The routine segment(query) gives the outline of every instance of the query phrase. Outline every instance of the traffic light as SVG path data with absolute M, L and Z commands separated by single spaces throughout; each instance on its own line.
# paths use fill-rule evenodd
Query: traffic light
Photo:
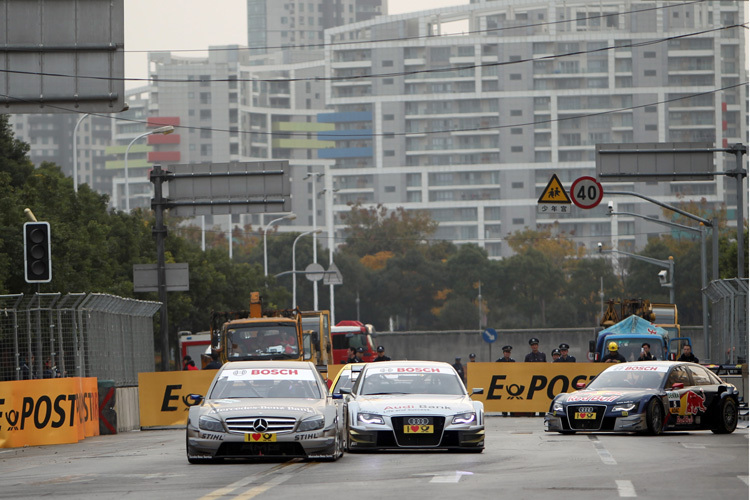
M 51 265 L 51 257 L 50 226 L 48 222 L 28 222 L 24 224 L 24 275 L 26 283 L 47 283 L 51 281 L 52 270 Z

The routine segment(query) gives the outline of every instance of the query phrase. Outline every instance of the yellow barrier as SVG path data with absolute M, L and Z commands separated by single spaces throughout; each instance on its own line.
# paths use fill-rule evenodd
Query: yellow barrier
M 75 443 L 87 437 L 99 435 L 99 420 L 97 378 L 73 378 L 0 382 L 0 448 L 12 448 L 26 446 Z
M 199 370 L 195 371 L 159 372 L 139 373 L 139 396 L 140 424 L 142 428 L 155 427 L 184 426 L 187 422 L 188 410 L 195 402 L 188 398 L 188 394 L 197 394 L 205 396 L 212 380 L 216 374 L 216 370 Z
M 472 398 L 483 401 L 487 412 L 547 412 L 552 400 L 559 393 L 576 391 L 575 384 L 580 381 L 588 382 L 610 365 L 601 363 L 467 363 L 467 387 L 470 392 L 474 388 L 484 388 L 484 394 Z

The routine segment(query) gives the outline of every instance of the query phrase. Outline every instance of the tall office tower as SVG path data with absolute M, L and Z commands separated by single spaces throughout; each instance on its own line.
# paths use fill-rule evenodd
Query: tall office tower
M 78 185 L 87 184 L 94 190 L 105 193 L 109 191 L 111 184 L 111 174 L 105 170 L 105 150 L 111 141 L 111 121 L 108 116 L 99 114 L 91 115 L 83 113 L 79 114 L 10 114 L 10 124 L 17 138 L 30 144 L 29 157 L 36 166 L 46 161 L 54 163 L 60 166 L 64 175 L 72 177 L 76 169 Z M 74 140 L 77 140 L 77 165 L 74 159 Z
M 387 0 L 283 0 L 279 1 L 267 0 L 247 0 L 247 13 L 248 45 L 255 54 L 267 53 L 282 48 L 321 48 L 324 30 L 330 28 L 372 19 L 378 16 L 387 14 Z
M 548 226 L 572 236 L 577 243 L 594 250 L 599 240 L 623 249 L 642 249 L 650 235 L 667 232 L 664 227 L 635 217 L 608 217 L 606 205 L 555 216 L 538 213 L 537 199 L 555 173 L 566 189 L 580 176 L 595 176 L 595 144 L 605 143 L 708 142 L 720 147 L 747 141 L 747 29 L 735 26 L 746 21 L 746 2 L 645 2 L 638 0 L 573 1 L 527 0 L 486 0 L 462 6 L 385 17 L 326 30 L 327 102 L 335 111 L 326 117 L 338 134 L 335 148 L 318 150 L 319 158 L 335 159 L 336 212 L 348 211 L 347 202 L 383 203 L 428 211 L 440 225 L 435 237 L 458 242 L 478 243 L 494 258 L 513 254 L 504 239 L 516 230 Z M 708 181 L 634 182 L 607 183 L 604 190 L 633 191 L 673 204 L 704 199 L 716 209 L 726 203 L 731 226 L 736 204 L 734 179 L 719 175 Z M 619 197 L 617 210 L 650 216 L 662 216 L 660 207 L 632 197 Z M 714 172 L 735 169 L 735 156 L 716 153 Z

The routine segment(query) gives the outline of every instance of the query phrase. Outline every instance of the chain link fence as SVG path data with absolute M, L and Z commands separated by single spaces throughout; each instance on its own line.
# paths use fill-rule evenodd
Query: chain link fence
M 712 303 L 712 334 L 710 338 L 710 346 L 711 358 L 715 363 L 724 364 L 740 364 L 747 363 L 748 357 L 748 279 L 735 279 L 717 280 L 713 281 L 703 290 Z
M 138 384 L 138 372 L 154 370 L 154 355 L 153 316 L 159 309 L 162 303 L 137 300 L 102 294 L 68 293 L 37 293 L 32 295 L 0 295 L 0 380 L 4 381 L 77 376 L 113 380 L 118 387 Z

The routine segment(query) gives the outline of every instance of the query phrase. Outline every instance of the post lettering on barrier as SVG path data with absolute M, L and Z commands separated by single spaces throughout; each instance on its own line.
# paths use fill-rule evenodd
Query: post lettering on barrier
M 87 437 L 99 435 L 98 391 L 96 378 L 70 378 L 0 382 L 0 448 L 75 443 Z
M 552 401 L 557 394 L 575 391 L 577 382 L 588 382 L 610 365 L 599 363 L 469 363 L 467 367 L 468 388 L 484 388 L 484 395 L 474 395 L 473 399 L 483 401 L 486 412 L 547 412 Z
M 216 370 L 198 370 L 196 371 L 159 372 L 139 373 L 139 403 L 141 428 L 158 427 L 184 426 L 187 422 L 189 407 L 198 403 L 188 397 L 191 393 L 205 396 L 210 385 L 216 373 Z

